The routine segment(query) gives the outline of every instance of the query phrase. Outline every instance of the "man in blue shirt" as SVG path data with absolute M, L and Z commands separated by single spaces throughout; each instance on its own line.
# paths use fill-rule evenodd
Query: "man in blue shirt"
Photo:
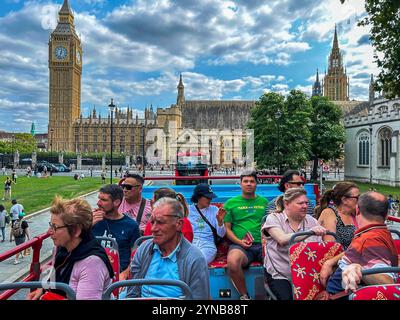
M 120 280 L 125 280 L 129 272 L 129 266 L 132 248 L 134 243 L 139 236 L 139 228 L 136 222 L 128 216 L 118 212 L 118 210 L 123 198 L 123 191 L 121 187 L 115 184 L 110 184 L 102 187 L 99 192 L 97 205 L 99 207 L 93 211 L 93 234 L 96 236 L 102 236 L 115 239 L 118 245 L 118 249 L 120 261 Z M 106 242 L 105 247 L 112 246 L 111 240 Z
M 184 238 L 181 231 L 183 224 L 184 211 L 182 205 L 176 199 L 168 198 L 162 198 L 155 203 L 150 220 L 153 239 L 143 242 L 138 248 L 131 265 L 131 273 L 133 279 L 161 279 L 180 280 L 186 283 L 190 287 L 194 299 L 209 299 L 210 293 L 208 266 L 204 257 L 200 250 Z M 167 297 L 178 298 L 182 296 L 181 288 L 173 286 L 145 285 L 141 287 L 129 287 L 127 297 Z

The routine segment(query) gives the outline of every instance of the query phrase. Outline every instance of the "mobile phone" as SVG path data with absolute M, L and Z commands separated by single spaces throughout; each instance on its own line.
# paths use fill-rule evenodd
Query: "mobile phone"
M 252 244 L 254 240 L 254 238 L 250 232 L 247 232 L 244 238 L 244 239 L 248 244 Z

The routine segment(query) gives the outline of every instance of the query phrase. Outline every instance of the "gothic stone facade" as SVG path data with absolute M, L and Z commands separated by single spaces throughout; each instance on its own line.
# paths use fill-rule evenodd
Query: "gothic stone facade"
M 74 19 L 68 0 L 64 0 L 59 16 L 58 25 L 51 35 L 49 43 L 49 123 L 48 132 L 53 151 L 94 152 L 109 152 L 111 144 L 111 120 L 110 115 L 103 117 L 93 109 L 89 116 L 84 118 L 81 113 L 81 80 L 83 61 L 81 41 L 75 32 Z M 185 101 L 184 87 L 181 75 L 179 82 L 177 102 L 167 108 L 158 108 L 155 113 L 152 107 L 146 108 L 144 118 L 140 119 L 128 108 L 127 113 L 117 109 L 113 118 L 113 151 L 135 156 L 142 153 L 143 137 L 152 129 L 161 129 L 164 133 L 163 140 L 173 144 L 170 137 L 177 137 L 179 131 L 187 129 L 220 129 L 243 129 L 250 116 L 250 110 L 254 105 L 256 101 Z M 145 145 L 146 150 L 154 142 L 146 140 Z M 171 122 L 173 127 L 177 132 L 171 133 Z
M 353 112 L 345 117 L 345 124 L 347 139 L 345 146 L 345 179 L 365 182 L 369 182 L 389 185 L 394 186 L 400 186 L 400 144 L 399 140 L 400 122 L 400 98 L 389 100 L 385 99 L 382 95 L 377 98 L 371 99 L 370 104 L 359 109 L 357 113 Z

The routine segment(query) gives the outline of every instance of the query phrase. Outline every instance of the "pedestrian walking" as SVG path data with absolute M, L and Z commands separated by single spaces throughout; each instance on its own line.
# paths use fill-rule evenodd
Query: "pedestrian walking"
M 28 223 L 23 219 L 25 214 L 22 211 L 19 215 L 18 220 L 15 221 L 12 228 L 12 232 L 15 239 L 15 242 L 16 246 L 17 246 L 25 242 L 26 237 L 28 241 L 30 237 L 29 234 L 28 227 Z M 21 253 L 17 253 L 15 257 L 14 264 L 15 265 L 20 263 L 19 258 L 20 254 L 21 256 L 21 260 L 27 252 L 26 249 L 23 256 Z
M 9 200 L 11 199 L 11 187 L 12 181 L 8 176 L 4 184 L 4 195 L 2 201 Z
M 17 174 L 15 169 L 13 169 L 12 174 L 12 180 L 16 185 L 17 181 Z
M 2 236 L 2 241 L 0 242 L 4 242 L 5 240 L 5 229 L 7 222 L 7 217 L 9 218 L 6 211 L 4 206 L 1 203 L 0 205 L 0 228 Z
M 14 224 L 19 218 L 20 215 L 24 212 L 24 208 L 22 205 L 22 204 L 17 203 L 17 199 L 12 199 L 12 206 L 10 209 L 11 223 L 10 242 L 12 242 L 13 232 L 12 232 Z

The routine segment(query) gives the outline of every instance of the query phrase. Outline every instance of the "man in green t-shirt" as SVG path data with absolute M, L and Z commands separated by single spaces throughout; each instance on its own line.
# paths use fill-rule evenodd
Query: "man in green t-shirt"
M 241 301 L 250 299 L 247 291 L 243 269 L 252 262 L 257 261 L 262 262 L 261 227 L 262 220 L 268 200 L 255 194 L 257 183 L 257 176 L 255 170 L 245 170 L 240 177 L 240 183 L 242 191 L 241 195 L 229 199 L 224 205 L 227 212 L 224 219 L 227 237 L 232 243 L 229 249 L 227 260 L 227 267 L 232 281 L 239 293 Z

